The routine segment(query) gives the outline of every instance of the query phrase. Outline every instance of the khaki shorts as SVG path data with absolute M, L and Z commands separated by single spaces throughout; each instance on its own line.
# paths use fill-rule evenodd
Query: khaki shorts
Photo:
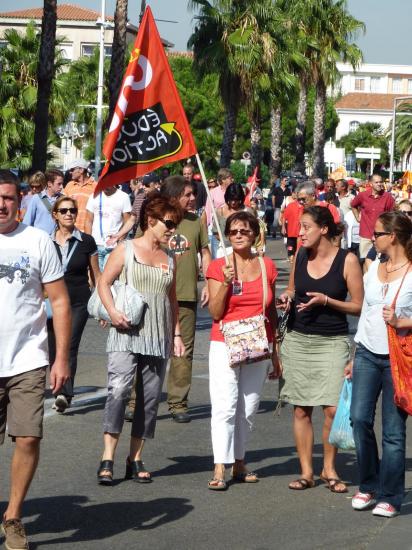
M 44 405 L 46 381 L 46 367 L 41 367 L 36 369 L 10 377 L 0 378 L 0 444 L 4 443 L 4 439 L 7 423 L 9 436 L 13 438 L 18 437 L 33 437 L 42 438 L 43 434 L 43 425 Z
M 372 240 L 366 238 L 360 237 L 359 255 L 361 259 L 365 259 L 370 249 L 372 248 L 373 244 Z

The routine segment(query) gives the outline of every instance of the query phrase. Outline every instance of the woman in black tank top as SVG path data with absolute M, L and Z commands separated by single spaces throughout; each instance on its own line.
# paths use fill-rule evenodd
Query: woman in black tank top
M 302 472 L 300 478 L 290 483 L 289 488 L 295 490 L 303 490 L 314 486 L 314 476 L 312 460 L 313 440 L 312 412 L 314 406 L 322 406 L 324 413 L 323 438 L 324 454 L 323 468 L 319 475 L 332 492 L 347 492 L 346 486 L 339 478 L 335 469 L 336 448 L 330 445 L 328 439 L 350 353 L 346 314 L 359 315 L 363 299 L 363 285 L 360 265 L 354 254 L 336 247 L 333 240 L 340 232 L 340 227 L 334 223 L 331 213 L 323 205 L 305 208 L 301 218 L 299 235 L 301 243 L 290 277 L 288 288 L 280 297 L 282 309 L 292 308 L 292 322 L 282 344 L 280 357 L 283 369 L 280 399 L 294 405 L 294 434 Z M 351 298 L 347 302 L 348 292 Z

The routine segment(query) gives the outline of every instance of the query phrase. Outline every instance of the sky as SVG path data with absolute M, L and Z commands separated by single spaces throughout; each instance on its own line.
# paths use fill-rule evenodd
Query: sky
M 412 49 L 407 39 L 412 19 L 412 0 L 347 0 L 348 9 L 353 16 L 364 22 L 367 28 L 366 33 L 355 40 L 364 52 L 364 61 L 370 63 L 382 63 L 412 65 Z M 162 37 L 175 44 L 175 50 L 182 51 L 186 50 L 186 45 L 194 24 L 193 18 L 194 14 L 188 7 L 188 0 L 148 0 L 146 5 L 150 5 L 156 19 L 162 19 L 177 22 L 173 23 L 158 21 L 158 28 Z M 1 11 L 9 11 L 31 7 L 38 7 L 42 5 L 42 0 L 0 0 Z M 70 3 L 100 11 L 101 0 L 58 0 L 59 3 Z M 129 0 L 128 14 L 131 23 L 137 23 L 140 11 L 140 0 Z M 115 0 L 106 0 L 106 10 L 108 14 L 114 14 Z

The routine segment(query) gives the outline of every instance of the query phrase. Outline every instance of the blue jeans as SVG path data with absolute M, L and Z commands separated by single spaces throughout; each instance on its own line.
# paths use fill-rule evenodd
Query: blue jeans
M 219 246 L 220 242 L 216 237 L 217 236 L 213 235 L 212 236 L 210 240 L 211 248 L 211 253 L 212 259 L 216 259 Z
M 358 343 L 354 360 L 353 377 L 353 388 L 351 408 L 351 418 L 354 434 L 360 479 L 359 490 L 364 493 L 374 493 L 378 502 L 385 502 L 389 503 L 399 510 L 404 496 L 405 478 L 405 453 L 406 423 L 407 413 L 395 406 L 394 401 L 394 393 L 389 356 L 372 353 L 362 345 Z M 382 457 L 380 461 L 373 427 L 377 400 L 382 391 Z
M 97 246 L 98 252 L 98 258 L 99 268 L 102 273 L 104 271 L 103 270 L 108 258 L 108 255 L 112 252 L 113 248 L 107 248 L 104 246 L 99 245 Z

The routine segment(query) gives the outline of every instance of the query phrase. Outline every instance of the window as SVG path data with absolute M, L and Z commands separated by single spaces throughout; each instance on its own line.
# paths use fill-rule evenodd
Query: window
M 99 48 L 99 44 L 97 43 L 92 43 L 88 44 L 82 44 L 81 48 L 82 56 L 91 57 L 95 48 Z M 105 45 L 104 50 L 105 48 L 105 57 L 111 57 L 112 51 L 112 46 L 110 45 Z
M 73 44 L 71 43 L 63 43 L 58 46 L 60 49 L 64 58 L 67 60 L 73 60 Z
M 380 86 L 381 78 L 379 77 L 371 77 L 371 92 L 375 92 L 375 93 L 380 91 Z
M 408 94 L 412 94 L 412 79 L 408 79 Z
M 392 81 L 392 93 L 401 93 L 402 89 L 402 79 L 400 78 L 393 78 Z
M 360 124 L 359 121 L 351 121 L 349 124 L 349 132 L 350 132 L 356 131 Z
M 365 89 L 365 79 L 363 78 L 355 78 L 355 91 L 364 91 Z

